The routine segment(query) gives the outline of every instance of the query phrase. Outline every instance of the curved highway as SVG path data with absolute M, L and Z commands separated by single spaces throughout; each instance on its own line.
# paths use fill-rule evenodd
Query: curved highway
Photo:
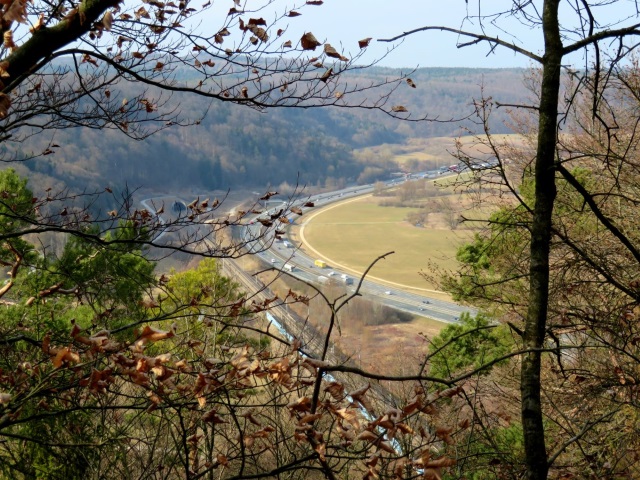
M 295 201 L 293 205 L 287 202 L 271 201 L 267 210 L 253 219 L 249 224 L 244 226 L 242 237 L 246 241 L 248 250 L 261 258 L 264 262 L 291 275 L 307 282 L 318 283 L 321 276 L 336 284 L 345 284 L 345 276 L 352 283 L 346 286 L 350 291 L 354 291 L 360 279 L 338 269 L 322 268 L 315 266 L 315 259 L 308 256 L 288 238 L 278 239 L 272 227 L 267 228 L 254 219 L 264 218 L 268 215 L 274 215 L 283 209 L 288 217 L 299 217 L 290 211 L 291 207 L 305 209 L 304 204 L 309 201 L 313 202 L 315 208 L 373 192 L 373 184 L 346 188 L 338 191 L 315 195 Z M 380 303 L 412 314 L 431 318 L 438 321 L 449 323 L 456 322 L 464 311 L 475 315 L 475 310 L 458 304 L 408 292 L 380 283 L 364 279 L 359 293 Z M 392 186 L 404 180 L 390 180 L 385 184 Z M 431 171 L 423 175 L 433 175 Z

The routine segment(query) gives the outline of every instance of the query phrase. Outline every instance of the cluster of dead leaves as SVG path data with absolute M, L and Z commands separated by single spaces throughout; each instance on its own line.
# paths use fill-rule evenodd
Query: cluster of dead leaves
M 419 435 L 431 444 L 450 439 L 453 428 L 433 427 L 431 433 L 421 426 L 419 434 L 406 420 L 418 411 L 434 414 L 433 403 L 438 398 L 451 396 L 460 391 L 454 388 L 428 398 L 420 387 L 416 387 L 416 397 L 404 408 L 387 408 L 384 413 L 371 419 L 373 408 L 371 402 L 366 395 L 370 388 L 370 384 L 348 394 L 340 382 L 334 380 L 327 383 L 323 390 L 330 396 L 319 403 L 317 408 L 313 411 L 313 400 L 307 396 L 297 398 L 288 404 L 287 408 L 296 422 L 295 437 L 299 442 L 309 442 L 322 459 L 326 448 L 326 436 L 319 427 L 328 422 L 335 425 L 335 432 L 341 440 L 341 448 L 355 447 L 360 450 L 363 446 L 368 451 L 373 451 L 364 461 L 365 479 L 379 479 L 378 463 L 385 457 L 387 462 L 392 459 L 394 473 L 398 479 L 406 478 L 407 469 L 414 472 L 420 472 L 423 478 L 432 479 L 442 479 L 442 469 L 455 465 L 455 460 L 447 456 L 441 455 L 436 458 L 431 458 L 433 454 L 431 448 L 425 448 L 417 458 L 411 459 L 405 456 L 396 440 L 398 435 L 415 436 Z M 304 359 L 302 363 L 313 371 L 324 364 L 316 360 Z
M 182 342 L 175 329 L 163 330 L 147 325 L 138 329 L 133 343 L 117 342 L 107 330 L 91 333 L 74 324 L 70 333 L 71 341 L 65 346 L 52 346 L 50 334 L 42 340 L 42 351 L 50 357 L 53 370 L 77 371 L 78 388 L 94 396 L 111 394 L 110 386 L 118 382 L 127 381 L 145 393 L 151 411 L 170 401 L 191 402 L 202 423 L 234 428 L 238 419 L 244 419 L 244 424 L 238 432 L 237 441 L 252 452 L 270 449 L 279 441 L 274 435 L 275 429 L 270 416 L 264 417 L 261 407 L 254 400 L 244 407 L 241 401 L 246 392 L 267 388 L 281 388 L 289 398 L 285 408 L 292 422 L 293 438 L 313 450 L 322 460 L 338 440 L 341 449 L 365 452 L 368 457 L 363 460 L 364 478 L 378 478 L 382 462 L 392 462 L 397 478 L 405 478 L 407 470 L 421 473 L 424 479 L 441 479 L 442 470 L 455 464 L 454 460 L 440 453 L 435 459 L 433 449 L 425 448 L 417 458 L 410 458 L 400 449 L 399 436 L 413 437 L 418 442 L 429 445 L 453 443 L 454 428 L 416 422 L 416 417 L 421 414 L 435 418 L 437 401 L 454 397 L 462 392 L 460 386 L 428 394 L 420 387 L 416 387 L 414 397 L 401 408 L 390 407 L 372 401 L 370 384 L 350 392 L 335 378 L 321 375 L 321 370 L 330 367 L 329 363 L 300 354 L 301 341 L 295 340 L 284 355 L 276 356 L 265 350 L 256 350 L 247 345 L 233 348 L 219 347 L 220 358 L 210 357 L 211 352 L 200 340 L 184 343 L 182 353 L 190 352 L 190 359 L 168 351 Z M 193 451 L 194 471 L 199 469 L 197 451 L 203 434 L 197 430 L 189 439 L 189 449 Z M 235 460 L 220 453 L 205 466 L 209 468 L 226 467 Z M 14 398 L 14 392 L 0 392 L 0 407 L 9 404 Z M 320 396 L 314 399 L 313 386 L 321 380 Z M 290 291 L 287 297 L 301 302 L 300 296 Z M 99 357 L 105 359 L 100 368 L 93 361 Z M 235 398 L 233 403 L 219 402 L 221 398 Z M 265 307 L 276 301 L 276 297 L 265 300 Z M 162 353 L 148 354 L 150 344 L 155 352 L 166 350 Z M 84 374 L 78 369 L 87 365 Z M 462 430 L 470 425 L 458 425 Z M 171 339 L 171 344 L 160 343 Z
M 189 215 L 186 217 L 190 220 L 194 220 L 198 216 L 215 209 L 220 205 L 220 201 L 216 198 L 212 201 L 208 198 L 200 202 L 200 197 L 198 197 L 188 204 L 186 206 L 189 211 Z
M 310 300 L 308 296 L 300 294 L 298 294 L 290 289 L 285 297 L 285 302 L 289 299 L 296 303 L 301 303 L 305 305 L 309 306 Z

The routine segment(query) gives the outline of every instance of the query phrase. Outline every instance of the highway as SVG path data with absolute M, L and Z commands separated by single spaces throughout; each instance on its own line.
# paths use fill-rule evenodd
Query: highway
M 314 265 L 315 259 L 308 256 L 287 237 L 280 240 L 275 237 L 273 227 L 267 228 L 254 219 L 272 215 L 284 208 L 288 217 L 303 218 L 286 210 L 294 206 L 306 210 L 303 204 L 309 201 L 314 203 L 313 209 L 373 192 L 373 184 L 346 188 L 338 191 L 314 195 L 295 201 L 293 206 L 286 202 L 270 201 L 266 211 L 256 217 L 243 228 L 242 237 L 247 243 L 247 248 L 266 263 L 282 270 L 286 264 L 293 267 L 293 271 L 286 271 L 291 275 L 307 282 L 318 283 L 318 277 L 322 276 L 337 284 L 344 283 L 344 277 L 352 279 L 353 283 L 346 287 L 353 293 L 360 279 L 347 272 L 342 272 L 336 268 L 321 268 Z M 475 314 L 475 310 L 458 304 L 408 292 L 380 283 L 364 279 L 359 293 L 375 301 L 402 311 L 447 323 L 455 323 L 463 312 Z M 385 182 L 390 187 L 404 181 L 396 179 Z M 421 175 L 433 175 L 433 172 L 425 172 Z

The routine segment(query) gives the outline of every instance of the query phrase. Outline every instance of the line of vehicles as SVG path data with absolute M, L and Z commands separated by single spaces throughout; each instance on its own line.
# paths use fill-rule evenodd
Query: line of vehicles
M 327 273 L 318 275 L 316 281 L 322 285 L 339 285 L 337 284 L 346 285 L 353 285 L 354 279 L 346 274 L 343 273 L 338 276 L 335 271 L 330 271 Z M 296 272 L 297 268 L 293 263 L 285 263 L 283 267 L 284 270 L 290 273 Z M 314 266 L 324 269 L 328 267 L 327 263 L 320 259 L 314 261 Z M 276 259 L 272 259 L 270 263 L 275 263 Z
M 499 163 L 497 159 L 493 157 L 484 162 L 478 162 L 469 164 L 461 163 L 448 166 L 441 167 L 439 170 L 440 173 L 449 172 L 460 173 L 468 169 L 474 170 L 478 170 L 491 169 L 496 167 Z M 508 162 L 508 160 L 504 160 L 503 162 Z
M 298 252 L 298 246 L 281 232 L 265 237 L 260 235 L 264 233 L 263 228 L 268 226 L 257 218 L 247 223 L 243 236 L 249 240 L 250 249 L 254 249 L 263 260 L 272 264 L 274 268 L 281 269 L 295 277 L 322 285 L 343 286 L 352 286 L 349 290 L 353 291 L 356 278 L 332 270 L 325 260 L 310 258 Z M 433 318 L 439 321 L 450 322 L 457 321 L 461 312 L 467 310 L 455 304 L 439 300 L 435 303 L 415 294 L 387 289 L 383 286 L 367 280 L 363 282 L 363 293 L 377 297 L 379 301 L 393 307 L 415 314 L 419 312 L 429 312 L 419 314 Z M 303 203 L 299 202 L 293 206 L 303 211 L 313 203 L 315 207 L 322 206 L 342 198 L 348 198 L 355 195 L 368 193 L 373 190 L 373 185 L 350 187 L 341 191 L 314 195 Z M 390 187 L 413 178 L 424 178 L 431 175 L 443 175 L 439 170 L 416 173 L 399 180 L 395 179 L 384 182 Z M 276 206 L 267 210 L 261 214 L 272 216 L 278 214 L 280 219 L 287 204 L 284 201 Z M 386 301 L 381 299 L 387 297 Z

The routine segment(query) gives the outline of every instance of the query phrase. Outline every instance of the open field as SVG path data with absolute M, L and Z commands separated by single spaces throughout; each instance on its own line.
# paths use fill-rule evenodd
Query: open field
M 456 150 L 456 137 L 434 137 L 432 138 L 413 138 L 402 144 L 385 144 L 373 147 L 367 147 L 359 150 L 359 152 L 369 154 L 373 156 L 384 156 L 391 159 L 401 166 L 411 162 L 420 162 L 431 167 L 438 167 L 456 163 L 458 161 L 450 154 Z M 472 136 L 464 136 L 457 139 L 467 151 L 478 153 L 488 153 L 488 148 L 477 144 L 477 140 Z M 516 147 L 524 145 L 524 138 L 516 134 L 502 134 L 494 136 L 494 141 L 501 143 L 508 143 Z
M 437 285 L 427 282 L 419 271 L 430 271 L 434 267 L 450 271 L 456 267 L 455 254 L 458 246 L 471 236 L 472 232 L 466 229 L 451 230 L 447 228 L 418 228 L 405 221 L 405 217 L 411 209 L 394 207 L 378 207 L 378 197 L 366 196 L 353 201 L 341 203 L 322 210 L 308 218 L 304 230 L 304 239 L 311 248 L 319 252 L 329 265 L 342 265 L 355 273 L 362 272 L 378 255 L 395 250 L 395 254 L 378 263 L 371 272 L 372 276 L 390 282 L 420 290 L 430 290 L 437 289 Z
M 339 319 L 342 328 L 333 332 L 332 341 L 344 354 L 349 356 L 361 366 L 375 373 L 391 375 L 407 373 L 403 368 L 415 368 L 427 352 L 429 339 L 437 335 L 446 324 L 425 317 L 417 316 L 408 322 L 367 325 L 365 319 L 348 308 L 341 312 Z M 268 288 L 283 299 L 291 288 L 297 293 L 314 296 L 314 291 L 302 283 L 285 276 L 279 276 L 274 272 L 265 271 L 257 276 Z M 311 299 L 310 307 L 300 303 L 291 304 L 289 308 L 308 320 L 319 332 L 326 332 L 329 310 L 318 306 L 323 303 L 319 298 Z M 245 257 L 239 261 L 243 263 L 242 269 L 251 271 L 259 270 L 270 265 L 260 263 L 249 257 Z M 345 292 L 340 289 L 325 291 L 331 300 Z M 400 352 L 407 362 L 397 363 L 397 357 Z

